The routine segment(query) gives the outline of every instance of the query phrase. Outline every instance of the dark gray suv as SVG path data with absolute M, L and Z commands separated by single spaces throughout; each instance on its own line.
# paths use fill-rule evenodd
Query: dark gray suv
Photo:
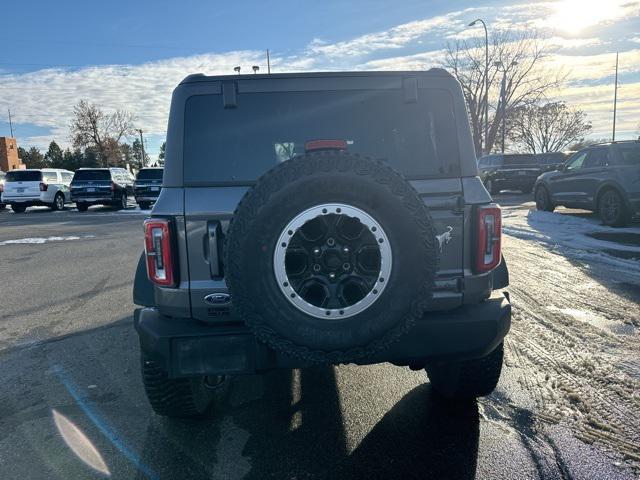
M 145 251 L 140 260 L 134 284 L 135 324 L 141 343 L 143 384 L 154 411 L 165 416 L 203 416 L 224 376 L 326 364 L 371 364 L 385 362 L 426 370 L 436 393 L 449 397 L 468 398 L 489 394 L 497 384 L 503 360 L 503 339 L 510 327 L 511 310 L 507 296 L 496 291 L 508 285 L 508 272 L 501 254 L 501 213 L 480 181 L 462 90 L 454 78 L 445 71 L 436 69 L 425 72 L 374 72 L 293 74 L 209 77 L 199 74 L 186 77 L 173 93 L 168 129 L 163 187 L 150 217 L 145 222 Z
M 604 224 L 612 226 L 626 226 L 634 214 L 640 210 L 640 141 L 623 141 L 619 142 L 593 145 L 577 152 L 558 170 L 544 173 L 537 179 L 534 192 L 537 210 L 553 211 L 556 206 L 585 209 L 598 212 Z

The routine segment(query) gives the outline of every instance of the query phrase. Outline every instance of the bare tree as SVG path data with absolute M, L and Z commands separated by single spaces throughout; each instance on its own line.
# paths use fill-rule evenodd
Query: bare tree
M 532 153 L 540 153 L 560 151 L 569 145 L 583 141 L 585 135 L 591 131 L 591 123 L 586 119 L 586 115 L 583 111 L 576 109 L 571 109 L 563 102 L 552 102 L 541 105 L 526 105 L 513 109 L 508 119 L 509 127 L 509 136 L 512 141 L 523 146 L 526 150 Z
M 95 105 L 82 99 L 74 108 L 74 117 L 70 125 L 71 140 L 74 147 L 89 148 L 97 152 L 101 164 L 105 166 L 118 164 L 121 159 L 120 141 L 127 137 L 133 133 L 134 128 L 133 123 L 135 118 L 128 112 L 119 110 L 111 114 L 106 114 Z
M 468 106 L 475 148 L 478 156 L 492 150 L 501 127 L 503 116 L 508 117 L 511 111 L 523 106 L 534 104 L 544 97 L 551 90 L 558 87 L 563 79 L 562 72 L 550 72 L 542 68 L 543 60 L 550 54 L 550 48 L 535 30 L 495 32 L 490 40 L 488 73 L 489 87 L 488 91 L 489 125 L 487 139 L 483 138 L 484 129 L 485 89 L 485 51 L 484 38 L 476 38 L 448 43 L 446 49 L 446 56 L 442 65 L 454 75 L 460 83 Z M 504 76 L 504 106 L 501 97 L 501 85 Z

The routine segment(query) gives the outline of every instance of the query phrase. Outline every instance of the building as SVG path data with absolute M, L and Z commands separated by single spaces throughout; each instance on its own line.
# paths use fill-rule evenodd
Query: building
M 22 164 L 18 154 L 18 146 L 15 138 L 9 137 L 0 137 L 0 170 L 5 171 L 17 169 L 23 169 L 26 167 Z

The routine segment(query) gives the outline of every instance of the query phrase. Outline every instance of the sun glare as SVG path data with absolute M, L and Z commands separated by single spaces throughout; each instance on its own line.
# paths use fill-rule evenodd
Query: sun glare
M 549 19 L 549 23 L 553 28 L 573 34 L 579 33 L 583 30 L 596 24 L 617 18 L 622 15 L 621 1 L 583 0 L 561 0 L 553 6 L 553 12 Z

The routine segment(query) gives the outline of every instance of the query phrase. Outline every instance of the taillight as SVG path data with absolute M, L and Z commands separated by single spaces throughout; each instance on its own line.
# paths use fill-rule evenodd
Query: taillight
M 45 182 L 40 182 L 39 187 L 40 191 L 47 191 L 48 187 L 48 184 L 44 183 Z
M 477 208 L 476 248 L 475 263 L 475 269 L 476 273 L 485 273 L 496 267 L 501 262 L 501 208 L 494 204 Z
M 172 230 L 170 221 L 165 219 L 148 219 L 144 221 L 145 244 L 145 250 L 147 269 L 149 279 L 154 283 L 161 286 L 170 287 L 176 287 L 177 281 L 174 265 L 174 253 L 172 245 Z
M 309 152 L 321 150 L 347 150 L 348 146 L 347 142 L 344 140 L 314 140 L 305 142 L 305 152 Z
M 116 184 L 113 182 L 111 182 L 110 188 L 112 192 L 116 190 Z

